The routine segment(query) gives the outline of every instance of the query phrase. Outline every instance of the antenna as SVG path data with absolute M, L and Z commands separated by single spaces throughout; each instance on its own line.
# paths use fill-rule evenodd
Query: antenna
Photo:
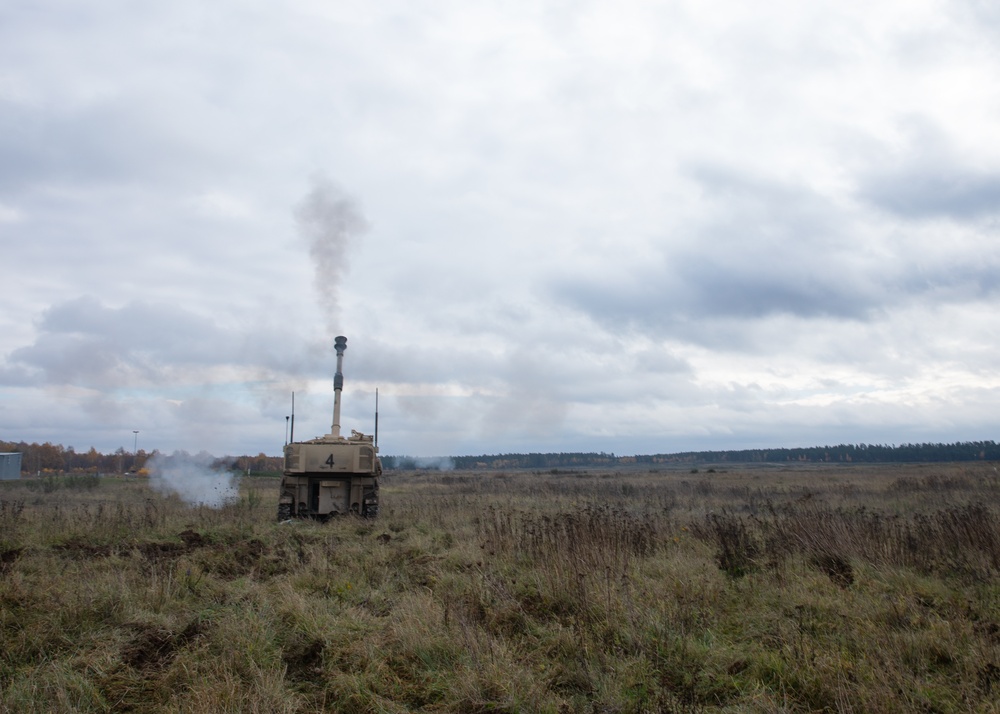
M 376 388 L 375 411 L 375 420 L 374 441 L 374 445 L 377 450 L 378 440 L 378 388 Z
M 292 395 L 291 422 L 291 432 L 290 441 L 294 443 L 294 430 L 295 408 L 295 404 L 294 406 L 295 398 L 295 394 L 293 390 Z

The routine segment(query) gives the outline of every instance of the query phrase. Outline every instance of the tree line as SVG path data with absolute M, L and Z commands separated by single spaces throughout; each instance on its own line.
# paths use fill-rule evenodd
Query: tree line
M 0 441 L 0 453 L 22 453 L 21 474 L 33 474 L 66 472 L 105 473 L 126 473 L 140 471 L 153 458 L 161 454 L 157 449 L 150 452 L 140 449 L 134 453 L 121 447 L 110 453 L 101 453 L 93 447 L 86 451 L 76 451 L 73 446 L 65 446 L 48 442 L 41 444 L 36 443 Z M 180 456 L 193 458 L 216 469 L 230 469 L 245 473 L 280 472 L 282 468 L 282 456 L 270 456 L 260 453 L 256 456 L 215 457 L 205 453 L 195 455 L 179 452 Z
M 833 463 L 878 463 L 988 461 L 1000 460 L 1000 445 L 989 440 L 948 443 L 888 444 L 845 444 L 799 448 L 716 450 L 625 456 L 602 452 L 520 453 L 432 458 L 404 456 L 383 456 L 381 460 L 385 469 L 451 469 L 468 470 L 577 468 L 582 467 L 608 467 L 631 464 L 662 465 L 691 465 L 707 463 L 765 463 L 788 462 Z M 141 470 L 159 451 L 146 452 L 140 448 L 135 454 L 121 447 L 106 455 L 93 448 L 78 452 L 72 446 L 0 441 L 0 452 L 18 452 L 22 454 L 21 472 L 25 474 L 61 472 L 126 473 Z M 216 457 L 203 453 L 195 456 L 198 461 L 211 464 L 213 468 L 230 469 L 246 473 L 279 473 L 283 467 L 283 457 L 264 454 Z
M 815 463 L 877 463 L 944 462 L 983 460 L 1000 460 L 1000 445 L 991 440 L 948 443 L 930 443 L 890 445 L 886 444 L 845 444 L 799 448 L 788 448 L 698 451 L 627 456 L 617 456 L 613 453 L 595 452 L 505 454 L 449 457 L 445 459 L 428 459 L 406 456 L 382 456 L 383 467 L 393 469 L 428 469 L 453 468 L 462 470 L 515 468 L 536 469 L 587 467 L 602 467 L 631 464 L 666 465 L 672 464 L 810 462 Z

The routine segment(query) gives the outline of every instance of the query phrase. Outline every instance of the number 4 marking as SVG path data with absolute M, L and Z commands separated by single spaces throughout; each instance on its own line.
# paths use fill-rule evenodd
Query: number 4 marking
M 334 466 L 334 462 L 333 455 L 331 454 L 324 463 L 330 467 L 332 468 Z

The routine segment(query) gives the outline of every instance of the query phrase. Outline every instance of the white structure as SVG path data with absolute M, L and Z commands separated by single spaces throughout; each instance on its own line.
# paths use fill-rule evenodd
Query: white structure
M 20 478 L 22 453 L 13 452 L 15 453 L 0 453 L 0 480 L 11 480 Z

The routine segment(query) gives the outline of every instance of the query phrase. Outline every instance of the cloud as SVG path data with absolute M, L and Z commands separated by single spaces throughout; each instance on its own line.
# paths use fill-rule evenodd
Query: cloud
M 830 2 L 745 7 L 733 2 L 605 5 L 323 5 L 294 1 L 278 10 L 223 1 L 207 8 L 187 1 L 148 7 L 101 0 L 75 10 L 44 4 L 0 9 L 0 234 L 7 271 L 0 301 L 0 422 L 3 433 L 114 447 L 135 428 L 161 449 L 275 451 L 295 390 L 299 435 L 326 432 L 332 400 L 332 335 L 347 334 L 344 427 L 371 424 L 375 389 L 380 390 L 386 452 L 425 455 L 513 450 L 654 450 L 676 446 L 836 438 L 982 425 L 994 384 L 999 254 L 995 225 L 998 182 L 995 12 L 980 4 L 857 7 Z
M 880 208 L 905 218 L 945 217 L 960 220 L 967 220 L 996 215 L 1000 209 L 1000 171 L 986 173 L 965 167 L 935 163 L 903 166 L 896 169 L 872 174 L 865 179 L 862 189 L 864 198 Z
M 637 262 L 624 255 L 611 270 L 605 264 L 574 275 L 556 275 L 548 281 L 551 297 L 593 318 L 602 327 L 619 334 L 637 331 L 687 340 L 697 344 L 736 349 L 750 347 L 747 335 L 756 331 L 755 322 L 782 315 L 801 321 L 874 321 L 899 306 L 927 300 L 961 303 L 995 296 L 1000 255 L 976 237 L 952 233 L 949 243 L 923 229 L 905 236 L 892 226 L 836 195 L 821 192 L 804 181 L 789 182 L 743 173 L 722 165 L 696 165 L 687 174 L 699 186 L 704 209 L 700 216 L 661 235 Z
M 157 120 L 143 108 L 116 98 L 108 98 L 83 106 L 36 106 L 0 101 L 0 191 L 17 194 L 48 187 L 87 183 L 91 188 L 102 185 L 121 185 L 140 181 L 155 183 L 176 181 L 190 169 L 184 164 L 204 151 L 181 136 L 157 125 Z
M 0 204 L 0 223 L 16 223 L 23 219 L 23 217 L 18 209 Z
M 924 120 L 912 119 L 903 125 L 905 150 L 884 153 L 877 161 L 873 161 L 860 173 L 858 194 L 861 199 L 887 212 L 905 219 L 945 218 L 957 221 L 973 221 L 996 216 L 1000 210 L 1000 159 L 983 162 L 982 157 L 963 157 L 939 128 Z
M 912 221 L 929 218 L 942 218 L 967 222 L 996 216 L 1000 205 L 1000 157 L 991 158 L 991 152 L 980 152 L 975 148 L 962 150 L 941 126 L 927 117 L 909 116 L 899 122 L 899 141 L 894 145 L 878 146 L 860 166 L 857 191 L 860 199 L 890 214 Z
M 688 176 L 700 187 L 704 209 L 702 216 L 663 235 L 643 261 L 630 266 L 625 255 L 618 270 L 555 279 L 552 283 L 554 296 L 588 313 L 606 327 L 649 329 L 698 341 L 704 323 L 720 320 L 752 320 L 778 314 L 804 318 L 827 317 L 864 320 L 879 305 L 894 270 L 864 256 L 865 246 L 844 227 L 852 219 L 831 199 L 805 186 L 745 175 L 724 167 L 703 165 L 691 168 Z
M 130 303 L 120 308 L 107 307 L 91 296 L 84 296 L 52 307 L 44 313 L 38 325 L 39 335 L 34 344 L 14 350 L 8 356 L 7 363 L 34 373 L 34 382 L 50 385 L 76 384 L 83 386 L 112 388 L 157 383 L 169 372 L 175 372 L 185 366 L 206 368 L 220 364 L 241 362 L 242 338 L 208 320 L 174 307 L 137 302 Z

